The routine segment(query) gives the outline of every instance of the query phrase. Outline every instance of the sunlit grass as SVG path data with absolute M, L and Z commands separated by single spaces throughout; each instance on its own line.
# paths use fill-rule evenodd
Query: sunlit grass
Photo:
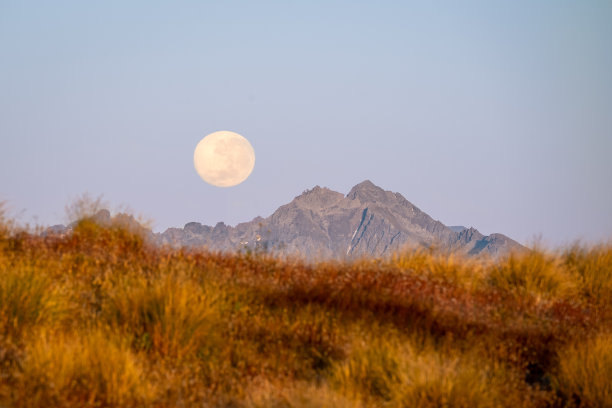
M 575 246 L 564 253 L 563 258 L 564 266 L 573 274 L 579 288 L 582 297 L 590 300 L 601 306 L 609 307 L 612 303 L 612 246 L 603 246 L 601 245 L 590 248 L 583 248 Z
M 375 335 L 370 339 L 359 339 L 349 358 L 334 367 L 330 380 L 331 384 L 343 394 L 356 399 L 363 398 L 373 405 L 383 404 L 392 407 L 429 407 L 433 406 L 464 407 L 497 406 L 519 406 L 528 399 L 525 394 L 516 392 L 520 387 L 512 371 L 506 372 L 485 356 L 446 348 L 438 348 L 433 343 L 424 344 L 400 335 L 380 336 Z M 514 393 L 506 394 L 511 389 Z
M 570 402 L 580 406 L 597 407 L 603 407 L 612 406 L 612 334 L 603 334 L 587 340 L 570 345 L 560 351 L 557 379 L 559 390 Z
M 101 225 L 87 215 L 75 224 L 71 233 L 61 236 L 30 234 L 0 221 L 0 405 L 15 406 L 289 407 L 445 407 L 610 406 L 611 362 L 612 300 L 612 246 L 576 247 L 555 254 L 537 249 L 498 260 L 465 258 L 429 251 L 405 251 L 390 259 L 313 263 L 279 259 L 264 253 L 224 254 L 153 246 L 142 232 L 123 221 Z
M 576 284 L 568 275 L 568 271 L 558 265 L 559 261 L 558 257 L 539 250 L 532 250 L 524 254 L 510 256 L 506 261 L 493 266 L 488 275 L 488 279 L 491 285 L 505 291 L 513 291 L 523 295 L 527 294 L 545 297 L 566 297 L 572 294 Z
M 27 263 L 19 263 L 15 264 L 3 264 L 0 270 L 0 335 L 17 336 L 25 330 L 46 324 L 61 325 L 69 313 L 69 304 L 66 299 L 66 295 L 58 285 L 54 285 L 49 277 Z
M 162 276 L 149 279 L 142 277 L 133 277 L 120 280 L 110 289 L 107 297 L 102 306 L 102 321 L 122 331 L 127 337 L 134 336 L 134 345 L 138 348 L 174 358 L 181 358 L 196 351 L 199 345 L 206 341 L 207 337 L 214 335 L 215 324 L 221 317 L 218 292 L 212 287 L 204 288 L 179 274 L 167 274 Z
M 25 355 L 19 375 L 17 383 L 11 391 L 12 405 L 25 407 L 40 406 L 79 406 L 83 407 L 108 406 L 142 406 L 153 399 L 153 388 L 149 385 L 143 363 L 130 349 L 124 339 L 100 330 L 82 330 L 77 333 L 49 332 L 41 332 L 29 339 L 25 346 Z

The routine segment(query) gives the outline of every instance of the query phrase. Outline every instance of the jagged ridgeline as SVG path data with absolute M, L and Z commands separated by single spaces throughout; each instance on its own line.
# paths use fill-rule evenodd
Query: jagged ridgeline
M 484 254 L 498 256 L 523 249 L 517 242 L 501 234 L 483 235 L 473 228 L 449 227 L 434 219 L 407 200 L 401 194 L 386 191 L 367 180 L 352 188 L 347 195 L 317 186 L 305 192 L 289 203 L 280 207 L 268 218 L 258 217 L 249 222 L 241 223 L 233 227 L 220 223 L 213 227 L 194 222 L 186 224 L 184 228 L 171 228 L 156 237 L 159 242 L 179 246 L 206 246 L 215 250 L 234 250 L 238 248 L 254 248 L 263 247 L 285 254 L 297 254 L 309 257 L 339 258 L 369 256 L 384 256 L 408 246 L 424 246 L 471 255 Z
M 233 227 L 220 222 L 213 227 L 196 222 L 187 223 L 183 228 L 170 228 L 160 234 L 147 233 L 155 242 L 176 247 L 206 247 L 212 250 L 230 251 L 243 250 L 267 250 L 283 255 L 298 255 L 312 259 L 375 257 L 387 256 L 407 247 L 423 247 L 469 255 L 486 255 L 497 257 L 525 249 L 520 244 L 502 234 L 483 235 L 475 229 L 456 226 L 447 226 L 429 216 L 398 193 L 386 191 L 367 180 L 352 188 L 347 195 L 317 186 L 304 192 L 289 203 L 280 207 L 267 218 L 258 217 L 249 222 L 241 223 Z M 109 214 L 105 210 L 96 216 L 102 223 L 108 222 Z M 128 216 L 121 215 L 123 224 L 135 226 L 135 221 Z M 54 232 L 61 231 L 63 227 L 54 226 Z

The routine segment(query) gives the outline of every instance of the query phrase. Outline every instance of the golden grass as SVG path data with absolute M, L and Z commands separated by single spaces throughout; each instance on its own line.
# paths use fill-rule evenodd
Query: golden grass
M 591 301 L 600 306 L 609 307 L 612 305 L 612 245 L 607 246 L 601 245 L 588 248 L 583 248 L 576 246 L 570 249 L 564 253 L 562 258 L 566 268 L 573 276 L 576 281 L 582 297 Z
M 33 265 L 17 265 L 3 266 L 0 272 L 0 335 L 14 336 L 22 331 L 38 326 L 43 326 L 48 323 L 55 325 L 61 325 L 69 312 L 69 308 L 61 287 L 53 284 L 52 280 L 47 276 L 40 273 Z
M 192 407 L 512 407 L 612 406 L 609 380 L 612 376 L 612 320 L 612 246 L 574 247 L 558 254 L 535 249 L 497 261 L 459 258 L 427 251 L 404 252 L 391 259 L 306 264 L 296 260 L 283 260 L 261 253 L 224 254 L 155 247 L 136 231 L 117 224 L 102 226 L 84 217 L 69 235 L 43 237 L 2 226 L 0 237 L 0 406 L 109 407 L 113 406 Z
M 48 332 L 40 332 L 25 345 L 25 356 L 18 378 L 19 386 L 14 388 L 11 402 L 15 406 L 31 407 L 36 406 L 143 406 L 152 401 L 153 389 L 147 382 L 146 373 L 142 363 L 122 338 L 99 330 L 83 330 L 78 333 Z
M 612 402 L 612 334 L 602 334 L 588 340 L 570 345 L 559 352 L 559 364 L 556 378 L 559 390 L 571 403 L 579 406 L 598 407 L 611 406 Z
M 572 295 L 576 283 L 568 275 L 567 271 L 557 265 L 559 260 L 556 256 L 537 250 L 532 250 L 525 254 L 517 255 L 512 255 L 505 261 L 494 266 L 488 276 L 490 284 L 505 291 L 515 291 L 522 295 L 528 294 L 538 297 L 567 297 Z
M 218 299 L 212 288 L 205 290 L 199 285 L 180 275 L 169 274 L 157 278 L 133 277 L 118 281 L 110 290 L 101 310 L 102 321 L 129 335 L 134 336 L 134 345 L 138 348 L 174 358 L 180 358 L 195 352 L 211 333 L 214 321 L 219 319 L 217 305 Z

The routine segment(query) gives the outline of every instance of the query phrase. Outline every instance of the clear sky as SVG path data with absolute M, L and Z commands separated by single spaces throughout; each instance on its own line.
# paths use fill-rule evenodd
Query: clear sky
M 547 243 L 564 244 L 579 238 L 590 241 L 612 239 L 612 1 L 332 1 L 54 1 L 0 0 L 0 197 L 22 221 L 52 224 L 64 221 L 64 205 L 86 191 L 115 205 L 124 205 L 155 221 L 155 231 L 195 221 L 214 225 L 218 220 L 232 224 L 268 214 L 306 189 L 318 184 L 344 193 L 365 178 L 386 189 L 399 192 L 424 211 L 448 225 L 474 226 L 484 233 L 502 232 L 526 244 L 539 236 Z M 193 168 L 193 149 L 203 136 L 218 129 L 236 131 L 251 141 L 257 156 L 254 172 L 245 183 L 227 190 L 210 186 L 201 180 Z

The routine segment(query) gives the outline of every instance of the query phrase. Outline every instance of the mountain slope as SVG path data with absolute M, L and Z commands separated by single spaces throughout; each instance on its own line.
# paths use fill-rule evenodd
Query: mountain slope
M 473 228 L 451 228 L 432 218 L 404 198 L 401 194 L 386 191 L 367 180 L 352 188 L 346 196 L 340 193 L 318 186 L 306 191 L 289 203 L 280 207 L 268 218 L 258 217 L 251 221 L 233 227 L 220 223 L 212 227 L 193 222 L 186 224 L 184 228 L 171 228 L 157 235 L 157 242 L 177 246 L 205 246 L 213 250 L 226 250 L 267 248 L 284 254 L 300 255 L 309 258 L 351 258 L 365 256 L 386 256 L 407 246 L 435 247 L 442 250 L 472 255 L 484 254 L 499 256 L 523 249 L 520 244 L 501 234 L 483 235 Z

